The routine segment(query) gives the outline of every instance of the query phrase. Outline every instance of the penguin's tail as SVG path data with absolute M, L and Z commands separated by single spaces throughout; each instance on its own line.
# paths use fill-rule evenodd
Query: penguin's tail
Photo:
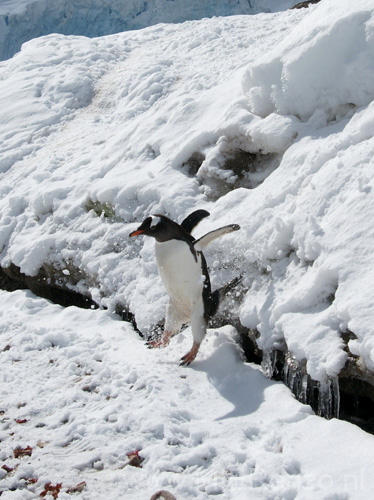
M 242 274 L 231 280 L 231 281 L 215 291 L 211 292 L 209 299 L 209 318 L 213 317 L 216 313 L 218 309 L 219 304 L 224 297 L 229 293 L 241 282 L 243 276 Z

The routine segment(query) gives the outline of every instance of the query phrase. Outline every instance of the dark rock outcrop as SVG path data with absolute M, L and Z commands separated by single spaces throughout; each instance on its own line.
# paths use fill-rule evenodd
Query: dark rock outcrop
M 69 274 L 69 279 L 50 265 L 46 265 L 41 268 L 36 276 L 28 276 L 22 273 L 19 268 L 13 264 L 5 268 L 0 268 L 0 288 L 9 291 L 14 291 L 18 289 L 30 289 L 34 294 L 66 307 L 73 305 L 79 307 L 89 309 L 96 308 L 99 306 L 88 296 L 78 293 L 69 287 L 69 284 L 76 280 L 78 271 Z
M 308 0 L 295 4 L 297 5 L 292 6 L 291 9 L 298 9 L 305 8 L 309 7 L 310 4 L 315 4 L 320 2 L 322 0 Z

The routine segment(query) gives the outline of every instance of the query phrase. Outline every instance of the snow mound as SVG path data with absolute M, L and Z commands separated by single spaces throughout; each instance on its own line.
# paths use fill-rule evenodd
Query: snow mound
M 373 41 L 374 37 L 373 6 L 371 0 L 361 0 L 350 4 L 342 3 L 322 2 L 319 6 L 309 8 L 310 13 L 293 32 L 293 36 L 285 40 L 270 54 L 249 68 L 243 80 L 243 86 L 248 98 L 250 108 L 255 114 L 266 116 L 273 112 L 285 115 L 294 115 L 305 121 L 316 115 L 325 114 L 327 120 L 331 120 L 344 113 L 352 106 L 359 107 L 367 105 L 371 102 L 374 94 L 373 62 L 374 52 Z

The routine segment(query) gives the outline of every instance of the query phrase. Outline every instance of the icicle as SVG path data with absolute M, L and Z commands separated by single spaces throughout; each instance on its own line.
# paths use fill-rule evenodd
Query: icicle
M 332 418 L 331 417 L 331 393 L 330 380 L 328 379 L 325 381 L 318 383 L 318 393 L 319 391 L 318 399 L 318 403 L 317 414 L 328 419 Z
M 302 378 L 302 382 L 301 387 L 300 401 L 305 404 L 307 404 L 308 400 L 307 402 L 308 381 L 308 377 L 307 373 L 305 373 Z
M 305 367 L 305 362 L 297 360 L 291 353 L 287 353 L 284 361 L 283 374 L 283 379 L 285 383 L 290 389 L 299 401 L 303 403 L 307 403 L 308 377 Z
M 269 350 L 265 350 L 267 351 L 263 351 L 263 353 L 261 365 L 263 372 L 266 377 L 271 378 L 272 376 L 271 356 L 271 351 Z
M 322 382 L 319 382 L 318 387 L 319 394 L 318 401 L 318 406 L 317 415 L 330 419 L 334 417 L 338 418 L 340 409 L 340 394 L 338 376 L 333 378 L 329 378 Z
M 338 377 L 328 378 L 322 382 L 312 380 L 308 374 L 306 368 L 306 360 L 299 361 L 288 351 L 284 358 L 282 356 L 280 361 L 283 362 L 283 380 L 299 401 L 305 404 L 311 404 L 318 415 L 329 419 L 334 418 L 339 418 L 340 406 L 340 394 Z M 268 378 L 272 378 L 276 374 L 278 357 L 277 350 L 263 350 L 262 366 L 263 372 Z
M 338 418 L 339 418 L 340 414 L 340 397 L 339 378 L 335 376 L 332 380 L 333 393 L 334 399 L 334 408 L 333 417 Z
M 283 368 L 283 379 L 286 385 L 288 386 L 289 367 L 289 366 L 286 359 L 285 360 Z
M 264 350 L 261 365 L 263 371 L 266 377 L 271 378 L 272 378 L 274 372 L 273 351 L 269 350 Z

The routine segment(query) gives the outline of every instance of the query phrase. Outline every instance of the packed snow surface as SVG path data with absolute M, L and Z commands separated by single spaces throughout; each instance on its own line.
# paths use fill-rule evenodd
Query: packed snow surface
M 372 438 L 342 422 L 321 420 L 293 399 L 285 387 L 266 381 L 259 370 L 242 362 L 232 327 L 210 332 L 190 370 L 178 368 L 178 358 L 190 349 L 191 335 L 188 329 L 163 352 L 147 352 L 137 334 L 111 314 L 119 305 L 133 312 L 139 328 L 146 336 L 164 317 L 167 296 L 159 278 L 152 239 L 127 237 L 147 215 L 161 213 L 179 222 L 198 207 L 212 213 L 194 231 L 197 238 L 218 227 L 236 222 L 242 229 L 215 242 L 205 251 L 214 288 L 241 274 L 244 293 L 233 311 L 244 326 L 258 331 L 258 344 L 264 352 L 286 347 L 297 361 L 305 360 L 309 375 L 322 382 L 339 374 L 350 350 L 364 367 L 374 370 L 373 300 L 374 194 L 374 7 L 372 1 L 324 0 L 308 9 L 208 19 L 178 24 L 160 24 L 141 30 L 92 39 L 54 34 L 30 41 L 11 59 L 0 64 L 0 264 L 4 268 L 13 264 L 28 276 L 37 276 L 41 268 L 51 270 L 77 292 L 88 293 L 108 311 L 64 310 L 23 292 L 1 293 L 1 341 L 3 428 L 0 457 L 13 472 L 3 470 L 4 498 L 36 498 L 47 483 L 63 485 L 59 498 L 72 498 L 66 489 L 85 481 L 82 498 L 137 498 L 146 498 L 158 488 L 172 489 L 180 498 L 260 498 L 360 500 L 372 492 Z M 144 461 L 143 468 L 124 467 L 128 453 L 139 449 Z M 16 446 L 33 448 L 31 457 L 11 458 Z M 342 341 L 343 332 L 351 332 L 348 346 Z
M 188 328 L 164 350 L 148 350 L 132 328 L 106 311 L 82 310 L 72 307 L 66 309 L 35 297 L 29 292 L 0 292 L 1 421 L 0 490 L 2 500 L 33 500 L 49 489 L 58 487 L 58 499 L 117 500 L 149 499 L 160 488 L 172 492 L 178 500 L 217 498 L 231 500 L 259 499 L 346 500 L 369 498 L 374 489 L 372 470 L 374 437 L 350 424 L 335 419 L 328 421 L 314 415 L 309 407 L 297 402 L 285 385 L 267 380 L 258 367 L 245 363 L 235 338 L 235 330 L 229 326 L 210 332 L 204 342 L 200 357 L 190 368 L 180 367 L 176 360 L 190 348 L 191 334 Z M 129 456 L 136 451 L 142 461 L 139 468 L 129 464 Z M 26 450 L 24 456 L 14 458 L 16 449 Z

